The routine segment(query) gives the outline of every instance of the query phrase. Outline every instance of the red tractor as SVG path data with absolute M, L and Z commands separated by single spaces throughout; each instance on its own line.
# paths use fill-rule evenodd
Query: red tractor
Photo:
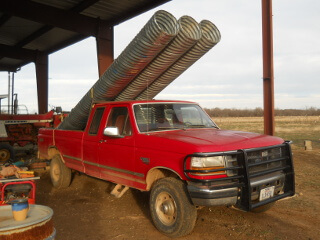
M 15 145 L 23 147 L 30 143 L 34 145 L 37 144 L 37 136 L 39 128 L 46 128 L 55 127 L 59 125 L 65 116 L 65 114 L 57 114 L 52 110 L 45 114 L 26 114 L 20 115 L 4 114 L 0 114 L 0 164 L 6 162 L 11 159 L 13 162 L 15 154 L 13 146 Z

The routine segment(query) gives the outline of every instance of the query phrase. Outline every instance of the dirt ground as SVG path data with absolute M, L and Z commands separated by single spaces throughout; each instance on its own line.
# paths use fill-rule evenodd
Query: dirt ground
M 54 211 L 53 218 L 58 240 L 72 240 L 93 239 L 97 240 L 116 239 L 170 239 L 163 235 L 153 226 L 148 207 L 149 193 L 131 189 L 120 199 L 113 197 L 110 192 L 114 184 L 83 175 L 75 174 L 70 187 L 64 190 L 57 190 L 52 187 L 48 172 L 40 171 L 41 178 L 38 182 L 36 203 L 51 207 Z M 274 240 L 295 239 L 304 239 L 313 240 L 320 239 L 320 177 L 319 173 L 320 167 L 320 151 L 305 151 L 297 148 L 294 152 L 294 157 L 296 176 L 296 196 L 286 200 L 278 201 L 274 207 L 265 213 L 248 213 L 225 207 L 211 207 L 198 210 L 198 217 L 196 225 L 192 233 L 180 239 L 236 239 L 240 240 L 249 239 L 270 239 Z

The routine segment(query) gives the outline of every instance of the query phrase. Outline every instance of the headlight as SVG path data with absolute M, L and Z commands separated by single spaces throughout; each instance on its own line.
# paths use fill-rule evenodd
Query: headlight
M 223 168 L 225 168 L 225 157 L 223 156 L 215 156 L 213 157 L 192 157 L 191 160 L 191 170 L 215 170 Z M 206 173 L 200 172 L 196 172 L 193 174 L 198 175 L 213 175 L 224 174 L 227 172 L 223 171 L 219 171 L 215 172 Z
M 223 156 L 217 156 L 213 157 L 192 157 L 191 160 L 191 165 L 192 167 L 201 168 L 216 167 L 220 166 L 224 167 L 225 163 L 224 158 Z

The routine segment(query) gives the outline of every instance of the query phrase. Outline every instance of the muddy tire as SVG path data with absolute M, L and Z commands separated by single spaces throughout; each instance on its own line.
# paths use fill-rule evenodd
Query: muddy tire
M 195 206 L 191 202 L 188 196 L 187 190 L 185 184 L 181 181 L 177 179 L 173 178 L 165 178 L 158 180 L 152 188 L 150 196 L 150 210 L 153 222 L 156 228 L 161 232 L 166 235 L 170 237 L 180 237 L 189 234 L 193 229 L 196 221 L 197 215 L 197 211 Z
M 251 211 L 254 213 L 262 213 L 267 211 L 275 205 L 275 202 L 274 202 L 264 205 L 261 206 L 253 209 Z
M 70 185 L 71 181 L 71 170 L 67 167 L 65 165 L 62 161 L 59 155 L 55 155 L 51 161 L 50 168 L 50 173 L 51 181 L 54 187 L 59 189 L 66 188 Z
M 0 164 L 1 164 L 5 163 L 11 159 L 14 163 L 14 159 L 15 155 L 13 147 L 10 145 L 5 143 L 1 143 L 0 146 Z

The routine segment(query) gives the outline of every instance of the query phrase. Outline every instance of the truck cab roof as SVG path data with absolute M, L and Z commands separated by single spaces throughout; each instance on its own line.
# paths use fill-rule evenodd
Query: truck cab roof
M 189 101 L 175 100 L 156 100 L 152 99 L 154 100 L 139 100 L 121 101 L 98 101 L 94 102 L 94 105 L 96 105 L 100 106 L 108 104 L 109 105 L 127 104 L 129 105 L 140 104 L 144 104 L 161 103 L 176 103 L 193 104 L 197 104 L 199 103 Z

